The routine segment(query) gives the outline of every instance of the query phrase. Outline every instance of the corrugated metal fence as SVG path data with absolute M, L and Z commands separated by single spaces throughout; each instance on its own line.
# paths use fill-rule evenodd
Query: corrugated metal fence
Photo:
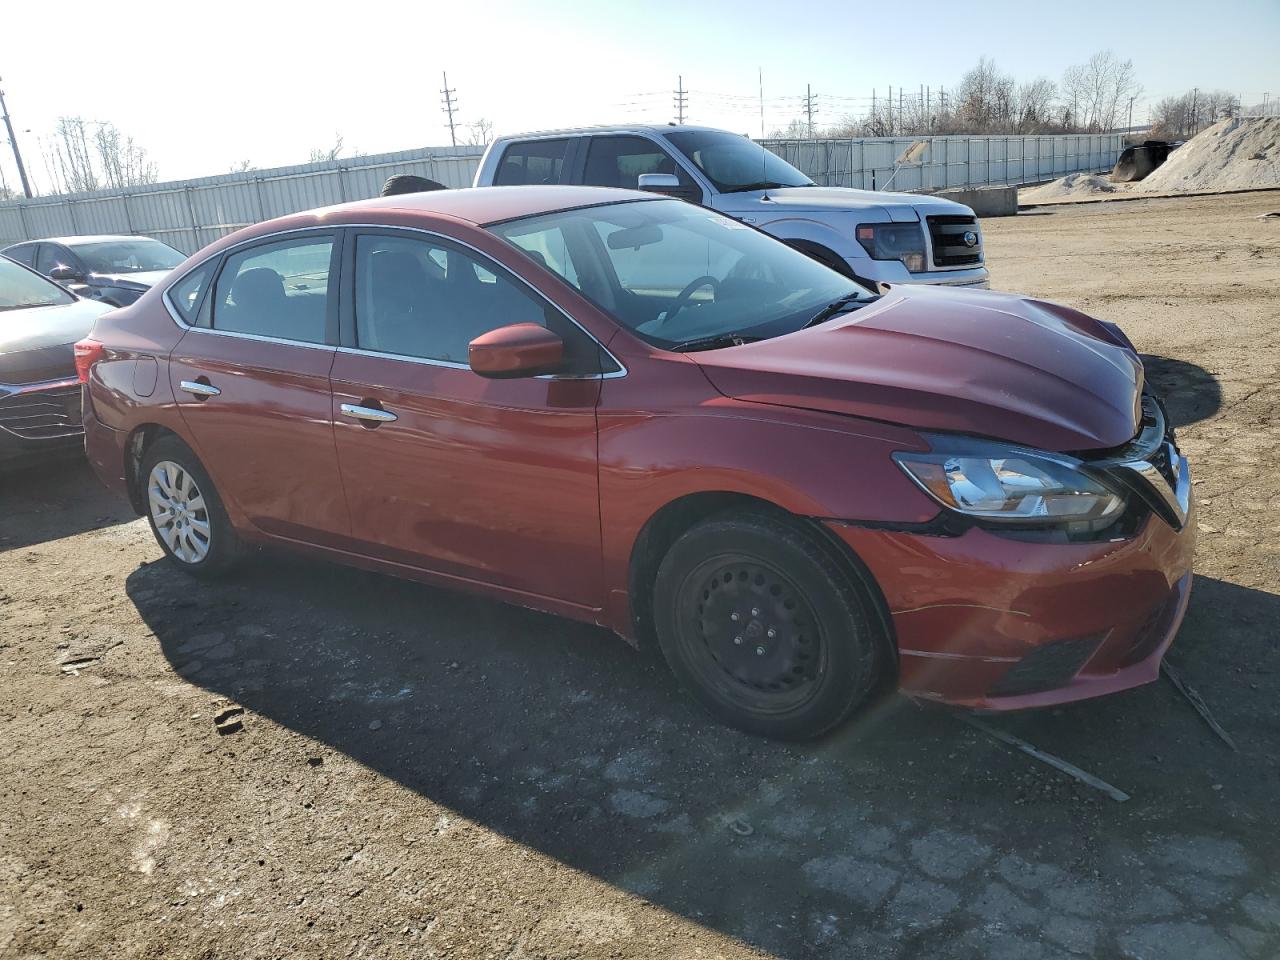
M 471 185 L 483 147 L 428 148 L 114 190 L 0 202 L 0 244 L 44 237 L 99 234 L 143 234 L 155 237 L 188 254 L 247 224 L 307 209 L 375 196 L 388 175 L 406 172 L 428 177 L 455 188 Z M 844 140 L 770 140 L 763 144 L 823 185 L 913 191 L 987 185 L 1039 182 L 1077 171 L 1110 169 L 1122 148 L 1122 134 L 1080 136 L 879 138 Z
M 439 147 L 405 151 L 121 189 L 0 202 L 0 244 L 43 237 L 102 234 L 146 234 L 189 254 L 218 238 L 249 224 L 302 210 L 376 196 L 386 178 L 394 174 L 418 174 L 453 187 L 470 186 L 484 147 Z
M 1098 134 L 1090 135 L 973 137 L 961 136 L 878 138 L 826 140 L 767 140 L 762 143 L 822 185 L 884 190 L 929 191 L 951 188 L 1036 183 L 1079 171 L 1098 172 L 1113 167 L 1123 147 L 1123 134 Z

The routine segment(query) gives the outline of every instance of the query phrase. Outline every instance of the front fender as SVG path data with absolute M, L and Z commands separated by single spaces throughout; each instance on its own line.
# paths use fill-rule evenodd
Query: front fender
M 661 415 L 612 415 L 601 409 L 599 427 L 600 504 L 605 585 L 611 608 L 629 591 L 629 570 L 634 544 L 651 518 L 672 502 L 699 493 L 738 494 L 767 502 L 798 516 L 884 523 L 926 523 L 936 517 L 939 507 L 906 478 L 890 457 L 895 450 L 925 448 L 919 437 L 908 429 L 833 415 L 726 399 L 704 402 L 696 411 Z
M 834 224 L 808 216 L 795 215 L 760 223 L 760 228 L 772 236 L 785 242 L 800 242 L 817 245 L 829 250 L 845 261 L 872 263 L 864 248 L 856 242 L 855 233 L 856 223 L 854 217 L 841 217 L 839 224 Z

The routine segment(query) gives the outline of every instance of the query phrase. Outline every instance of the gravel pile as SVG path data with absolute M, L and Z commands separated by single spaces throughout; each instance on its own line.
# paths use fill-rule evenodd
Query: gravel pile
M 1082 173 L 1071 174 L 1047 184 L 1019 191 L 1019 202 L 1028 204 L 1089 199 L 1105 194 L 1174 194 L 1256 189 L 1280 187 L 1280 117 L 1226 119 L 1208 128 L 1171 153 L 1167 162 L 1142 181 L 1134 183 L 1113 183 L 1106 176 Z

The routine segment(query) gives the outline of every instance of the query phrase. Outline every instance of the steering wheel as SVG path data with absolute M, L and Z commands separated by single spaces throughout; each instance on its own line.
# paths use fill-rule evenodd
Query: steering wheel
M 695 279 L 685 286 L 675 299 L 661 326 L 665 329 L 673 321 L 675 317 L 690 301 L 693 294 L 703 287 L 708 286 L 712 288 L 713 298 L 721 283 L 718 279 L 709 275 L 703 275 Z

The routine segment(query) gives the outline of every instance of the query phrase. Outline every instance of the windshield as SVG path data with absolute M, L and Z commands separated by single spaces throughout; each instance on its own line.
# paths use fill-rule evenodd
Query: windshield
M 802 328 L 835 302 L 847 298 L 853 303 L 873 299 L 873 295 L 859 285 L 759 231 L 701 207 L 674 200 L 640 201 L 577 209 L 505 223 L 489 228 L 565 279 L 626 327 L 660 349 L 701 348 L 704 341 L 734 337 L 746 340 L 779 336 Z M 731 344 L 708 342 L 706 348 Z
M 76 298 L 58 285 L 0 255 L 0 312 L 27 308 L 69 304 L 75 302 Z
M 150 271 L 171 270 L 185 259 L 183 254 L 163 243 L 149 238 L 132 240 L 99 241 L 72 245 L 73 249 L 91 273 L 105 274 L 132 273 Z
M 746 137 L 718 131 L 680 131 L 666 134 L 667 139 L 674 145 L 722 192 L 736 192 L 749 190 L 815 185 L 809 178 L 778 156 Z

